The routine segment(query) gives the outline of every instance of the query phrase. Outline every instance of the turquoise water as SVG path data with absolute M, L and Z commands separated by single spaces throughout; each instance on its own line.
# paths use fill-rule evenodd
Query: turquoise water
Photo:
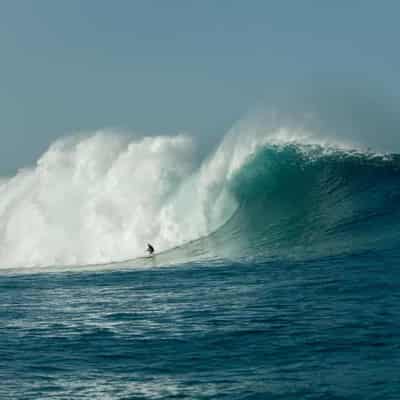
M 400 284 L 399 259 L 400 164 L 398 157 L 336 152 L 327 154 L 319 149 L 306 152 L 293 145 L 283 148 L 266 148 L 256 154 L 231 180 L 229 189 L 239 203 L 238 209 L 226 223 L 210 235 L 157 255 L 152 259 L 139 259 L 108 265 L 35 268 L 2 268 L 0 276 L 0 399 L 286 399 L 400 399 Z

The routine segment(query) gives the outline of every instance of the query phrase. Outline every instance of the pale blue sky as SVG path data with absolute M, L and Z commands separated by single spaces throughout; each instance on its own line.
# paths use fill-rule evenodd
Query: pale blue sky
M 329 85 L 343 85 L 354 77 L 361 84 L 371 82 L 396 97 L 400 91 L 400 54 L 398 50 L 400 3 L 393 1 L 321 1 L 301 0 L 251 1 L 95 0 L 0 0 L 0 132 L 1 138 L 0 175 L 33 162 L 54 139 L 68 132 L 109 127 L 118 127 L 150 134 L 189 131 L 206 142 L 223 133 L 246 112 L 272 96 L 275 91 L 293 93 L 309 88 L 311 82 L 327 80 Z

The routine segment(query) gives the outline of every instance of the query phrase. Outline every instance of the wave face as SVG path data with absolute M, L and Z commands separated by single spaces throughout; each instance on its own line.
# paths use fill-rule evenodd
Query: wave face
M 327 151 L 321 146 L 301 146 L 293 145 L 265 147 L 253 156 L 235 175 L 231 182 L 231 190 L 240 205 L 234 215 L 217 235 L 224 237 L 235 237 L 234 232 L 240 232 L 229 248 L 231 255 L 249 254 L 265 256 L 284 256 L 288 257 L 321 256 L 381 249 L 399 243 L 397 238 L 400 227 L 400 156 L 386 156 L 338 150 Z
M 159 251 L 172 249 L 171 257 L 187 256 L 234 257 L 318 256 L 380 248 L 397 243 L 400 189 L 400 158 L 395 155 L 380 155 L 352 143 L 289 124 L 275 123 L 258 125 L 246 121 L 235 126 L 225 137 L 217 149 L 204 162 L 196 163 L 194 142 L 188 137 L 181 135 L 136 139 L 110 132 L 98 132 L 85 136 L 62 139 L 53 144 L 32 169 L 21 170 L 15 177 L 0 180 L 0 266 L 4 268 L 15 267 L 104 263 L 143 256 L 146 242 L 153 242 Z

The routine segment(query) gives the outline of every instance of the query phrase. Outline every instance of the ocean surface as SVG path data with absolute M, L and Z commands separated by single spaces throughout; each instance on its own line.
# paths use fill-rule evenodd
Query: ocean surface
M 192 141 L 184 136 L 129 139 L 102 131 L 88 136 L 63 139 L 52 145 L 35 166 L 0 180 L 0 399 L 267 399 L 398 400 L 400 396 L 400 157 L 395 153 L 385 153 L 321 135 L 282 127 L 250 130 L 234 128 L 206 159 L 195 161 Z M 156 247 L 156 256 L 146 259 L 144 250 L 148 241 Z

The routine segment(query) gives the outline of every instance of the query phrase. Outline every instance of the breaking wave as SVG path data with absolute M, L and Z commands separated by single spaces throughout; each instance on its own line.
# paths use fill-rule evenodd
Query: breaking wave
M 397 240 L 400 191 L 400 158 L 393 154 L 379 154 L 367 148 L 367 144 L 353 143 L 336 135 L 327 136 L 302 124 L 286 123 L 270 114 L 268 119 L 242 121 L 229 131 L 218 147 L 203 162 L 197 162 L 195 144 L 190 137 L 183 135 L 136 138 L 112 132 L 99 131 L 88 135 L 65 138 L 54 142 L 33 168 L 21 170 L 13 177 L 0 180 L 0 267 L 18 267 L 58 265 L 82 265 L 130 259 L 143 256 L 146 242 L 154 243 L 158 251 L 177 248 L 175 252 L 207 255 L 215 257 L 272 256 L 287 254 L 328 254 L 381 246 Z

